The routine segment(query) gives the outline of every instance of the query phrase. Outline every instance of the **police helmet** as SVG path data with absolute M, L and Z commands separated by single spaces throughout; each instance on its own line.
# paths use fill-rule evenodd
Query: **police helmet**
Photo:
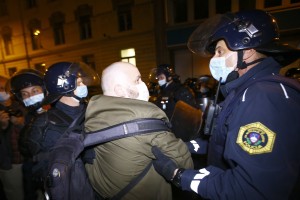
M 188 41 L 188 48 L 193 52 L 205 56 L 214 54 L 216 43 L 220 40 L 224 40 L 230 50 L 237 51 L 247 49 L 254 49 L 266 55 L 274 57 L 277 61 L 283 65 L 289 64 L 297 59 L 300 55 L 300 50 L 287 45 L 280 42 L 279 35 L 279 29 L 275 18 L 267 12 L 260 10 L 252 10 L 250 11 L 242 11 L 234 13 L 228 13 L 220 15 L 217 15 L 205 21 L 193 32 Z M 287 57 L 284 55 L 290 55 Z
M 170 77 L 174 78 L 172 77 L 176 76 L 174 66 L 173 66 L 169 64 L 161 64 L 157 66 L 156 75 L 157 76 L 161 75 L 159 74 L 164 74 L 168 80 L 169 76 Z
M 87 86 L 96 86 L 100 87 L 100 80 L 98 75 L 91 67 L 84 63 L 80 62 L 59 62 L 50 66 L 46 71 L 44 76 L 44 80 L 46 88 L 48 92 L 47 98 L 45 99 L 44 104 L 52 103 L 57 100 L 62 96 L 74 96 L 73 92 L 77 87 L 77 78 L 81 78 L 83 83 Z
M 22 101 L 21 91 L 22 89 L 34 86 L 39 86 L 43 89 L 44 95 L 46 92 L 44 85 L 43 76 L 43 75 L 44 74 L 39 71 L 32 69 L 23 69 L 17 72 L 10 78 L 8 86 L 11 93 L 15 95 L 18 99 Z

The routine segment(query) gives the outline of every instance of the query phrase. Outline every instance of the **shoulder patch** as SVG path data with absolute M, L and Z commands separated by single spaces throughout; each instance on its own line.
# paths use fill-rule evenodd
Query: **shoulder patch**
M 244 126 L 240 127 L 238 135 L 236 142 L 242 149 L 251 155 L 256 154 L 268 153 L 272 152 L 272 151 L 276 136 L 276 133 L 275 133 L 266 127 L 266 126 L 259 122 L 255 122 L 255 123 L 248 124 Z

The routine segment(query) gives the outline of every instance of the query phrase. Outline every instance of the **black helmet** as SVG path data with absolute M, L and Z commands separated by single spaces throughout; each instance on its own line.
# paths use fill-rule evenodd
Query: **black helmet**
M 74 91 L 77 87 L 77 78 L 82 78 L 83 83 L 87 86 L 98 85 L 100 88 L 100 80 L 97 73 L 90 67 L 86 64 L 81 62 L 59 62 L 52 65 L 46 70 L 44 78 L 46 88 L 48 92 L 48 95 L 44 103 L 45 104 L 51 103 L 58 99 L 62 96 L 72 96 Z
M 40 72 L 36 70 L 32 69 L 22 69 L 14 74 L 10 79 L 9 82 L 9 89 L 18 99 L 22 101 L 22 97 L 20 91 L 25 88 L 33 86 L 41 86 L 44 92 L 44 94 L 46 93 L 45 86 L 44 88 L 43 74 Z
M 191 35 L 188 42 L 188 47 L 192 52 L 204 55 L 214 54 L 215 46 L 219 40 L 224 40 L 230 50 L 235 51 L 247 49 L 254 49 L 266 55 L 274 57 L 278 62 L 285 66 L 296 60 L 300 55 L 300 50 L 281 43 L 279 39 L 279 29 L 275 18 L 267 12 L 260 10 L 252 10 L 250 11 L 242 11 L 234 13 L 229 13 L 221 15 L 217 15 L 214 17 L 207 20 L 198 27 Z
M 156 77 L 160 75 L 160 74 L 164 74 L 168 80 L 169 77 L 173 77 L 172 78 L 176 75 L 175 72 L 174 66 L 167 64 L 161 64 L 157 66 L 156 73 Z

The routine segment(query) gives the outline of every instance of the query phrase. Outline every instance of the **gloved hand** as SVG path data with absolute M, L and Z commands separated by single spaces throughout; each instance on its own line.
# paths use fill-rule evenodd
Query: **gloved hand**
M 152 146 L 152 152 L 156 158 L 153 162 L 154 167 L 159 174 L 163 176 L 166 180 L 171 181 L 174 175 L 174 171 L 178 168 L 177 164 L 173 161 L 167 156 L 162 153 L 158 147 L 154 146 L 153 148 Z

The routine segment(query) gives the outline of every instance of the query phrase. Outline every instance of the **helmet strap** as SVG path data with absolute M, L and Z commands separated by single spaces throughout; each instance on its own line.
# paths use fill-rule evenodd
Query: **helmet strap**
M 240 69 L 244 69 L 253 64 L 260 62 L 266 58 L 260 58 L 249 63 L 245 63 L 243 60 L 243 50 L 238 50 L 238 52 L 236 53 L 238 53 L 237 68 Z

